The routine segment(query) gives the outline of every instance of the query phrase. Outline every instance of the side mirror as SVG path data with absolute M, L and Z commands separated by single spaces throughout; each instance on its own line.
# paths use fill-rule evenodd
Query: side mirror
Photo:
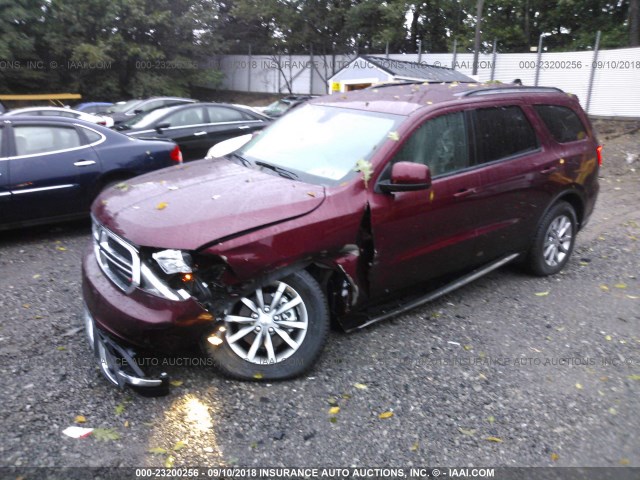
M 421 164 L 410 162 L 401 162 L 396 163 L 392 166 L 391 177 L 389 180 L 383 180 L 378 184 L 381 191 L 387 193 L 424 190 L 431 188 L 431 174 L 428 166 Z
M 162 130 L 170 127 L 170 123 L 166 122 L 164 123 L 158 124 L 155 128 L 155 129 L 158 133 L 162 133 Z

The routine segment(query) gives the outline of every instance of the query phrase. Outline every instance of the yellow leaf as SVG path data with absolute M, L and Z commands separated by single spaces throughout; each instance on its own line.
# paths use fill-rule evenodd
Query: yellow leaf
M 490 424 L 492 424 L 496 421 L 495 420 L 494 416 L 489 416 L 488 419 L 487 419 Z
M 367 385 L 360 383 L 356 383 L 354 384 L 355 388 L 363 390 L 368 389 Z
M 338 414 L 340 410 L 340 407 L 336 406 L 332 407 L 328 410 L 328 412 L 331 416 L 332 415 Z
M 630 463 L 629 459 L 625 458 L 622 458 L 619 462 L 620 465 L 625 465 L 625 466 L 630 464 Z
M 154 447 L 149 449 L 148 448 L 148 453 L 154 454 L 157 455 L 163 455 L 167 453 L 167 450 L 161 447 Z
M 541 297 L 548 296 L 550 292 L 551 291 L 546 291 L 542 292 L 539 292 L 535 293 L 536 296 Z
M 74 420 L 75 423 L 86 423 L 86 417 L 82 415 L 77 415 Z
M 470 345 L 464 345 L 464 350 L 468 351 L 473 349 L 474 348 Z
M 58 346 L 57 348 L 56 346 L 56 350 L 61 351 L 65 351 L 66 349 L 66 347 L 62 346 Z
M 131 425 L 130 424 L 128 420 L 126 420 L 123 425 L 124 425 L 125 428 L 127 428 Z
M 411 446 L 410 450 L 414 452 L 418 450 L 419 448 L 419 442 L 417 441 Z
M 168 205 L 168 203 L 166 202 L 160 202 L 156 207 L 157 210 L 161 210 L 165 209 Z
M 551 460 L 553 461 L 557 461 L 559 459 L 559 455 L 556 453 L 552 453 L 551 456 Z
M 582 390 L 583 388 L 582 384 L 578 383 L 576 383 L 575 386 L 577 389 Z
M 608 286 L 604 284 L 601 284 L 599 288 L 603 291 L 606 292 L 608 292 L 610 290 Z
M 182 441 L 177 441 L 173 448 L 174 451 L 179 451 L 187 446 L 186 442 Z
M 59 251 L 66 251 L 67 249 L 65 247 L 59 246 L 55 248 Z
M 500 438 L 492 436 L 490 436 L 485 439 L 488 441 L 498 443 L 503 443 L 503 440 Z
M 614 285 L 615 288 L 622 289 L 626 289 L 627 287 L 628 286 L 624 283 L 618 283 Z
M 311 197 L 315 197 L 316 195 L 316 193 L 314 192 L 309 191 L 311 192 L 307 192 L 307 195 Z
M 628 378 L 630 380 L 640 381 L 640 375 L 629 375 Z
M 614 415 L 618 414 L 617 413 L 617 410 L 614 408 L 612 407 L 608 409 L 609 414 Z
M 611 335 L 606 335 L 605 338 L 607 341 L 611 341 L 612 339 Z
M 393 417 L 394 413 L 390 411 L 386 411 L 386 412 L 381 413 L 378 415 L 379 419 L 387 419 Z
M 459 427 L 458 428 L 458 429 L 460 432 L 461 433 L 468 436 L 472 436 L 475 434 L 476 430 L 474 429 L 466 429 Z
M 394 141 L 399 141 L 399 134 L 395 131 L 391 132 L 389 132 L 388 137 L 390 139 Z
M 183 381 L 179 380 L 172 380 L 169 382 L 172 386 L 177 387 L 181 387 L 179 386 L 183 385 Z
M 166 459 L 164 463 L 164 467 L 167 468 L 171 468 L 174 466 L 175 458 L 171 455 L 169 455 Z
M 253 376 L 254 379 L 258 379 L 258 380 L 263 378 L 263 374 L 259 373 L 255 373 Z
M 41 277 L 41 276 L 40 274 L 36 274 L 31 278 L 36 279 L 37 279 Z
M 125 405 L 121 403 L 115 407 L 115 415 L 119 416 L 120 415 L 125 412 Z

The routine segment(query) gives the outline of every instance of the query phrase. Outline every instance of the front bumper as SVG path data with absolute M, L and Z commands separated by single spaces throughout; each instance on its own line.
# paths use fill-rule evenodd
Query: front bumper
M 168 375 L 161 375 L 157 378 L 148 378 L 134 360 L 137 348 L 168 354 L 183 352 L 192 352 L 199 348 L 200 339 L 214 328 L 214 320 L 212 315 L 193 299 L 178 302 L 157 297 L 137 289 L 130 293 L 125 293 L 114 285 L 103 273 L 98 265 L 92 249 L 89 249 L 83 259 L 82 272 L 85 309 L 84 317 L 87 334 L 102 373 L 112 383 L 121 387 L 127 385 L 140 388 L 163 389 L 168 386 Z
M 84 312 L 84 318 L 85 328 L 91 349 L 96 357 L 102 374 L 112 383 L 122 388 L 126 385 L 138 388 L 150 388 L 157 389 L 160 393 L 168 392 L 169 378 L 166 373 L 161 373 L 157 379 L 147 377 L 134 360 L 135 354 L 132 350 L 123 348 L 96 328 L 93 317 L 85 305 Z

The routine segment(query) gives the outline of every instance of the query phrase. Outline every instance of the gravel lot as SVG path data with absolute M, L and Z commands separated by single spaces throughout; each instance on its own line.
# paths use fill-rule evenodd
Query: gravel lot
M 592 222 L 579 237 L 575 254 L 563 273 L 551 278 L 533 278 L 512 267 L 504 268 L 425 307 L 352 334 L 333 332 L 320 363 L 305 379 L 271 384 L 229 381 L 207 367 L 165 366 L 176 384 L 167 397 L 147 398 L 111 387 L 97 372 L 81 326 L 80 259 L 89 242 L 88 221 L 0 233 L 0 370 L 4 384 L 0 392 L 0 466 L 161 466 L 172 463 L 176 466 L 318 466 L 322 467 L 439 465 L 456 466 L 640 466 L 640 252 L 640 160 L 628 165 L 625 153 L 640 153 L 640 132 L 604 140 L 605 167 L 602 171 L 601 194 Z M 61 434 L 70 425 L 100 428 L 102 434 L 74 440 Z M 160 365 L 174 363 L 172 359 L 157 358 Z M 328 409 L 337 406 L 340 412 L 331 415 Z M 388 419 L 378 416 L 392 411 Z

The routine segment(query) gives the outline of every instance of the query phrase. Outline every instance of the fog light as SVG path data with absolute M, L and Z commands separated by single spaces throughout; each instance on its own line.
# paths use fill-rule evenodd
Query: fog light
M 218 346 L 222 344 L 223 342 L 223 340 L 217 336 L 216 335 L 212 335 L 207 338 L 208 342 L 215 346 Z

